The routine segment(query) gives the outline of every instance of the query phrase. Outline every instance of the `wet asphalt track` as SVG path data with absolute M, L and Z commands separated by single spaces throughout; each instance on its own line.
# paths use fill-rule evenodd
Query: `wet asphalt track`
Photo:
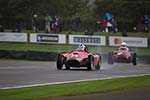
M 57 70 L 56 67 L 55 62 L 35 62 L 17 61 L 0 61 L 0 88 L 4 88 L 13 87 L 23 86 L 39 84 L 52 83 L 59 82 L 63 82 L 70 81 L 95 79 L 98 78 L 98 79 L 105 78 L 122 76 L 137 75 L 149 74 L 150 76 L 150 65 L 146 65 L 140 64 L 136 66 L 134 66 L 131 64 L 119 64 L 117 63 L 113 65 L 109 65 L 105 63 L 102 66 L 100 71 L 94 71 L 96 70 L 91 71 L 87 71 L 83 68 L 79 69 L 73 68 L 70 70 Z

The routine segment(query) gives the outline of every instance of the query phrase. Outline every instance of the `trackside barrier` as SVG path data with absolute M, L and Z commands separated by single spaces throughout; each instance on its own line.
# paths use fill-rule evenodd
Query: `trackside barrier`
M 28 42 L 28 39 L 30 43 L 38 43 L 55 44 L 66 44 L 66 35 L 64 34 L 50 34 L 40 33 L 42 34 L 36 33 L 30 33 L 29 38 L 27 34 L 28 33 L 24 33 L 8 32 L 0 32 L 0 42 Z M 121 42 L 123 42 L 123 41 L 127 43 L 127 46 L 132 47 L 150 47 L 150 39 L 146 38 L 134 37 L 123 37 L 113 36 L 109 36 L 109 46 L 120 46 Z M 81 43 L 81 42 L 86 44 L 87 45 L 101 45 L 105 46 L 107 44 L 106 41 L 106 37 L 104 36 L 97 36 L 81 35 L 69 35 L 69 44 L 77 44 Z
M 11 33 L 7 32 L 0 32 L 0 41 L 3 42 L 28 42 L 27 38 L 28 40 L 27 33 L 15 33 L 11 32 L 13 33 L 9 32 Z
M 147 38 L 133 37 L 121 37 L 113 36 L 109 36 L 109 46 L 121 46 L 119 45 L 123 42 L 126 42 L 127 44 L 127 46 L 132 47 L 148 47 L 148 39 Z
M 22 51 L 8 50 L 0 50 L 0 59 L 12 59 L 27 60 L 35 60 L 50 61 L 55 61 L 58 53 L 54 52 L 46 52 L 32 51 Z
M 30 43 L 41 43 L 54 44 L 66 44 L 66 35 L 62 34 L 42 34 L 44 33 L 40 34 L 31 33 L 30 36 Z
M 104 45 L 105 47 L 106 43 L 106 37 L 104 36 L 95 36 L 81 35 L 69 35 L 69 44 L 74 44 L 85 43 L 87 45 Z
M 23 51 L 7 50 L 0 50 L 0 59 L 14 59 L 29 60 L 34 60 L 49 61 L 56 61 L 57 56 L 58 54 L 58 52 L 47 52 L 31 51 Z M 138 55 L 138 59 L 137 63 L 139 63 L 150 64 L 149 60 L 150 56 L 150 55 L 140 55 L 139 57 Z M 102 54 L 102 61 L 107 63 L 108 61 L 108 55 L 106 54 Z

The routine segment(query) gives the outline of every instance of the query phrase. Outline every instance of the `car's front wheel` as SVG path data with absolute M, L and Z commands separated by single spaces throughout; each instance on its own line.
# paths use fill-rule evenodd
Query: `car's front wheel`
M 137 65 L 137 58 L 136 60 L 137 56 L 135 52 L 133 55 L 132 63 L 133 65 Z
M 91 55 L 88 56 L 87 66 L 87 70 L 90 70 L 88 71 L 92 70 L 93 64 L 93 56 Z

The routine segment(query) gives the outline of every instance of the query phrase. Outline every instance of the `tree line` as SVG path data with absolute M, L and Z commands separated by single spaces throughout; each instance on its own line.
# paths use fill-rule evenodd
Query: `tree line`
M 47 13 L 51 15 L 52 17 L 56 15 L 62 17 L 64 22 L 64 30 L 68 30 L 74 26 L 74 20 L 76 16 L 80 16 L 82 23 L 83 28 L 88 28 L 95 29 L 96 25 L 96 20 L 99 19 L 101 20 L 106 12 L 112 13 L 112 14 L 117 22 L 120 29 L 122 29 L 126 26 L 130 26 L 131 27 L 138 23 L 140 21 L 141 21 L 144 15 L 150 15 L 150 0 L 94 0 L 93 4 L 88 5 L 91 0 L 0 0 L 0 8 L 1 6 L 0 13 L 0 24 L 2 25 L 6 28 L 11 28 L 14 24 L 19 23 L 20 23 L 28 29 L 31 29 L 31 21 L 34 14 L 37 14 L 41 22 L 41 26 L 43 30 L 44 26 L 44 18 Z

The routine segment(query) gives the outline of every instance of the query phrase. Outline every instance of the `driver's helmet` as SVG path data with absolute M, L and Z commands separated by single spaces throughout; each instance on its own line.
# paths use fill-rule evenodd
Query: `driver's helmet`
M 122 42 L 121 45 L 122 47 L 126 47 L 126 43 L 124 42 Z
M 36 13 L 34 16 L 35 17 L 37 17 Z
M 86 48 L 85 44 L 81 43 L 80 43 L 78 47 L 78 50 L 85 50 Z

